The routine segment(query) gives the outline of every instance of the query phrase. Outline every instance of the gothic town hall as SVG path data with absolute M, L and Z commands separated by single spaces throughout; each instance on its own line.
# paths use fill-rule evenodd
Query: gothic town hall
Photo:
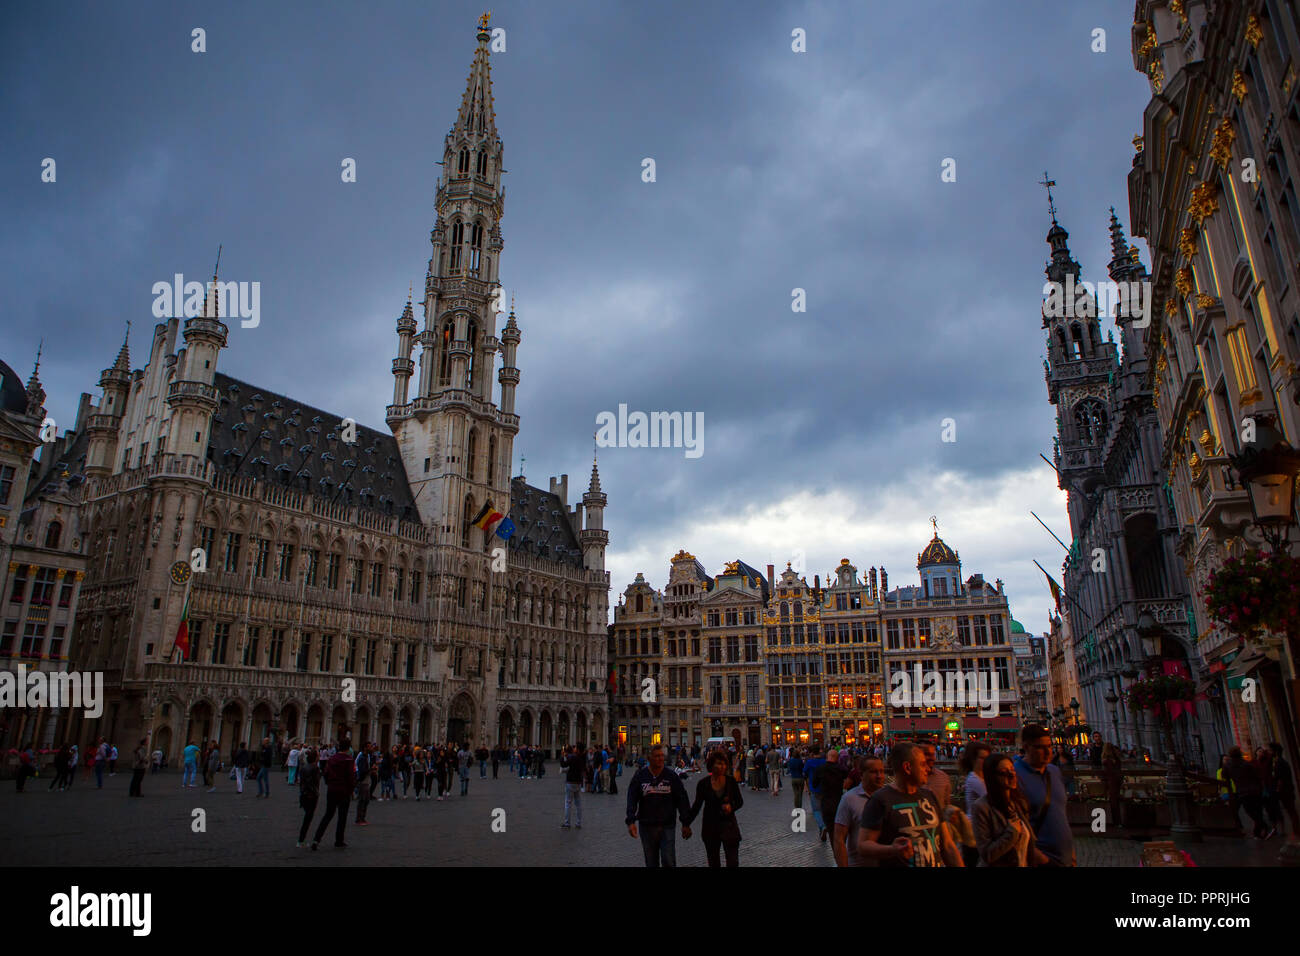
M 351 442 L 343 415 L 308 405 L 269 385 L 251 383 L 220 367 L 228 333 L 215 276 L 201 315 L 156 325 L 144 367 L 133 371 L 126 345 L 100 379 L 100 401 L 83 396 L 76 426 L 43 455 L 33 494 L 54 489 L 70 497 L 87 569 L 78 598 L 70 668 L 105 672 L 106 706 L 98 721 L 70 713 L 56 736 L 83 741 L 102 733 L 124 747 L 146 733 L 174 761 L 187 741 L 217 740 L 225 752 L 240 741 L 327 740 L 337 722 L 351 723 L 354 741 L 425 743 L 446 738 L 483 745 L 529 743 L 548 749 L 607 738 L 605 506 L 595 463 L 586 492 L 570 507 L 567 475 L 539 489 L 512 475 L 521 330 L 513 310 L 498 333 L 495 306 L 501 250 L 503 145 L 495 126 L 487 27 L 481 24 L 468 83 L 445 144 L 420 325 L 409 301 L 398 319 L 388 433 L 357 425 Z M 508 516 L 516 530 L 507 540 L 479 525 L 485 508 Z M 188 600 L 189 650 L 184 656 L 173 647 Z

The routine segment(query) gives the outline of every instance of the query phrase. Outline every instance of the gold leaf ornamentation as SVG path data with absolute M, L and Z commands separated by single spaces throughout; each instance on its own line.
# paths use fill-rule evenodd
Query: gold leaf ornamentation
M 1242 73 L 1238 70 L 1234 70 L 1231 88 L 1231 92 L 1237 98 L 1239 102 L 1243 100 L 1247 92 L 1246 82 Z
M 1196 235 L 1196 229 L 1188 227 L 1181 230 L 1179 242 L 1179 249 L 1185 258 L 1189 260 L 1195 257 L 1197 252 Z
M 1258 18 L 1255 14 L 1250 14 L 1247 19 L 1247 26 L 1245 32 L 1245 38 L 1253 47 L 1257 47 L 1263 36 L 1262 28 L 1260 26 Z
M 1218 209 L 1218 203 L 1216 198 L 1217 186 L 1212 180 L 1200 184 L 1193 189 L 1189 202 L 1188 211 L 1195 222 L 1199 224 L 1206 218 L 1214 214 Z
M 1184 296 L 1188 295 L 1192 287 L 1192 273 L 1190 268 L 1184 267 L 1175 272 L 1175 285 L 1179 292 Z
M 1232 145 L 1235 140 L 1235 133 L 1229 120 L 1225 117 L 1215 130 L 1211 143 L 1209 155 L 1222 169 L 1226 170 L 1232 158 Z

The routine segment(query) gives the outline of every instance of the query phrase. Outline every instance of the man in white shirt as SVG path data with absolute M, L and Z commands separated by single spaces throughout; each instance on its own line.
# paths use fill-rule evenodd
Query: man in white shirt
M 292 786 L 295 784 L 297 769 L 301 751 L 296 741 L 289 752 L 287 760 L 288 774 L 288 784 Z

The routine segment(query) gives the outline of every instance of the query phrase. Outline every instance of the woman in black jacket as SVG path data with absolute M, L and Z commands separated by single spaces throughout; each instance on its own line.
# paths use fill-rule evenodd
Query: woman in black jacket
M 1019 790 L 1015 767 L 1009 755 L 994 753 L 985 759 L 983 773 L 988 792 L 974 803 L 974 827 L 980 866 L 997 867 L 1026 867 L 1043 855 L 1033 847 L 1034 834 L 1030 823 L 1028 805 Z
M 689 821 L 683 821 L 686 826 L 703 810 L 701 834 L 710 867 L 721 867 L 720 848 L 725 850 L 727 867 L 738 867 L 738 851 L 741 834 L 735 814 L 743 804 L 741 789 L 735 778 L 730 772 L 730 762 L 725 752 L 717 750 L 709 755 L 707 762 L 708 776 L 699 781 Z

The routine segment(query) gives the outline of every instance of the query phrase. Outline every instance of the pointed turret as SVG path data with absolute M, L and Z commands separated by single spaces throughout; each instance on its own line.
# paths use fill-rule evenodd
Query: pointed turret
M 480 17 L 477 35 L 478 44 L 458 113 L 453 128 L 453 133 L 460 131 L 477 134 L 487 132 L 492 139 L 496 138 L 495 117 L 491 81 L 489 43 L 491 37 L 488 27 L 491 13 L 485 13 Z
M 596 457 L 593 453 L 593 465 L 588 491 L 582 496 L 586 517 L 586 524 L 579 537 L 584 553 L 584 566 L 591 570 L 604 570 L 605 552 L 608 542 L 608 532 L 603 529 L 603 512 L 608 500 L 601 488 Z
M 27 413 L 29 417 L 43 421 L 45 417 L 45 410 L 44 403 L 46 394 L 39 380 L 39 366 L 43 343 L 43 339 L 38 346 L 38 350 L 33 369 L 26 386 L 27 402 Z
M 408 289 L 408 298 L 403 311 L 397 322 L 396 328 L 399 339 L 398 356 L 392 361 L 392 372 L 395 379 L 393 405 L 388 411 L 388 418 L 390 425 L 407 411 L 409 383 L 414 367 L 412 356 L 415 335 L 418 329 L 413 313 L 411 290 Z

